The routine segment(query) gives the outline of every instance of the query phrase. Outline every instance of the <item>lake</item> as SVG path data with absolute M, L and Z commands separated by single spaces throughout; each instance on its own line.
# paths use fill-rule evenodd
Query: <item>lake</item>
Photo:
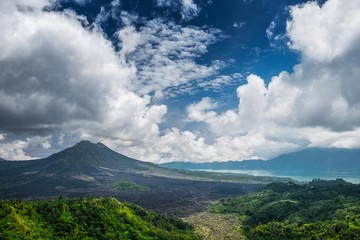
M 358 174 L 350 173 L 352 174 L 346 173 L 323 172 L 319 173 L 295 171 L 290 172 L 288 171 L 280 171 L 258 170 L 227 170 L 205 169 L 194 169 L 192 170 L 203 171 L 213 172 L 226 173 L 234 173 L 247 174 L 257 176 L 269 176 L 284 177 L 288 177 L 300 181 L 310 181 L 316 178 L 319 178 L 325 180 L 334 180 L 337 178 L 341 178 L 346 181 L 358 184 L 360 183 L 360 173 Z

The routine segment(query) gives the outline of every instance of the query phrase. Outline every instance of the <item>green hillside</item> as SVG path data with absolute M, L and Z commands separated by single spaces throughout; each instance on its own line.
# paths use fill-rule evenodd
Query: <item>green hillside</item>
M 27 202 L 15 201 L 0 201 L 0 239 L 134 239 L 138 240 L 143 239 L 200 239 L 194 234 L 192 226 L 176 218 L 170 218 L 151 212 L 149 212 L 134 204 L 128 203 L 122 203 L 113 198 L 88 198 L 84 199 L 76 199 Z
M 242 223 L 241 232 L 249 239 L 330 239 L 360 239 L 360 185 L 351 184 L 347 183 L 340 179 L 332 181 L 314 180 L 307 185 L 303 185 L 276 183 L 270 184 L 260 192 L 220 201 L 210 207 L 208 212 L 224 214 L 232 214 L 238 217 Z
M 117 181 L 110 186 L 112 187 L 120 190 L 131 191 L 144 191 L 149 189 L 148 187 L 134 183 L 134 182 L 126 180 L 119 180 Z

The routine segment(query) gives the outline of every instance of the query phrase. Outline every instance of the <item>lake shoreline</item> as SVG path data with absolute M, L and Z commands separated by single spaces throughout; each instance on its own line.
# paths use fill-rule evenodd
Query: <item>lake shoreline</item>
M 325 180 L 334 180 L 338 178 L 342 178 L 346 181 L 356 184 L 360 184 L 360 174 L 348 173 L 321 172 L 317 172 L 295 171 L 279 171 L 259 170 L 255 170 L 221 169 L 222 170 L 216 169 L 188 169 L 194 171 L 199 171 L 214 172 L 223 173 L 246 174 L 256 176 L 261 176 L 282 177 L 286 177 L 291 178 L 298 181 L 308 182 L 314 179 L 319 178 Z

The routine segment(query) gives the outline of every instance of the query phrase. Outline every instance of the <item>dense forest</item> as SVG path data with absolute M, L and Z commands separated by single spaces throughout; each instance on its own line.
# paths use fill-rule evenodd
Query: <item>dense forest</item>
M 289 182 L 288 184 L 280 183 L 274 183 L 270 184 L 261 191 L 256 193 L 221 200 L 209 207 L 209 212 L 227 214 L 234 214 L 241 220 L 242 224 L 241 231 L 248 239 L 354 239 L 360 239 L 360 185 L 351 184 L 339 179 L 331 181 L 327 181 L 316 179 L 305 185 L 300 185 Z
M 179 219 L 167 217 L 151 212 L 145 210 L 137 205 L 129 203 L 122 203 L 113 198 L 92 198 L 91 197 L 76 199 L 64 199 L 28 202 L 22 201 L 0 201 L 0 239 L 134 239 L 138 240 L 143 239 L 200 239 L 194 233 L 193 227 Z

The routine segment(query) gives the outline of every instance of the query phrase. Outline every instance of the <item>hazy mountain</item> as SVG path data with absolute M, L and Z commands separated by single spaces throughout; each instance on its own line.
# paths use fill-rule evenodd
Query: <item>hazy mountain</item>
M 216 169 L 223 170 L 227 169 L 250 170 L 260 170 L 283 171 L 296 171 L 319 172 L 325 172 L 360 173 L 360 149 L 341 149 L 333 148 L 329 149 L 317 148 L 313 148 L 297 152 L 290 153 L 282 155 L 268 161 L 260 160 L 229 161 L 225 162 L 199 163 L 176 162 L 161 164 L 159 165 L 167 168 L 188 169 Z

